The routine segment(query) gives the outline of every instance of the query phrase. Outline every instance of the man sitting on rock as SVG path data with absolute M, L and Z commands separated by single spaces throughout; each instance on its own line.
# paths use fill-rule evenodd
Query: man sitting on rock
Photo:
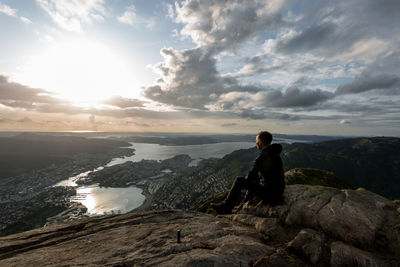
M 272 140 L 272 135 L 266 131 L 260 131 L 256 138 L 256 145 L 262 151 L 256 159 L 251 170 L 249 172 L 246 177 L 237 176 L 225 200 L 221 203 L 212 203 L 211 206 L 218 214 L 227 214 L 231 212 L 235 204 L 239 199 L 242 188 L 247 190 L 245 199 L 249 199 L 249 196 L 253 196 L 255 195 L 261 198 L 266 204 L 275 205 L 281 201 L 285 186 L 284 178 L 284 174 L 282 162 L 280 155 L 283 147 L 279 144 L 271 144 Z

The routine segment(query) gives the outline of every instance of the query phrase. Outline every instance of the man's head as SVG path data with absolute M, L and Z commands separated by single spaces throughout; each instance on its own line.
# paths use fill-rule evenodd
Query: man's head
M 256 144 L 259 149 L 264 149 L 270 145 L 272 141 L 272 134 L 267 131 L 263 131 L 259 132 L 256 138 Z

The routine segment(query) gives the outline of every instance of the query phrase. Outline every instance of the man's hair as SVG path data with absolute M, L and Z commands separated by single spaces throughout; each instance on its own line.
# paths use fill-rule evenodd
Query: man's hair
M 257 136 L 257 138 L 263 142 L 263 143 L 267 145 L 271 144 L 272 140 L 272 134 L 267 131 L 260 131 Z

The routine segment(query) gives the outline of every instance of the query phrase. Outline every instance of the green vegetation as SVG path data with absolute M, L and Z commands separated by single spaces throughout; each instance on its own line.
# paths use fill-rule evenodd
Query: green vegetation
M 223 201 L 227 195 L 227 192 L 223 192 L 225 193 L 220 193 L 204 201 L 200 201 L 194 204 L 191 209 L 194 210 L 196 210 L 205 213 L 211 213 L 213 210 L 210 206 L 211 203 L 219 203 Z
M 325 186 L 338 188 L 339 189 L 352 189 L 352 187 L 338 177 L 332 172 L 327 171 L 313 168 L 295 168 L 285 173 L 285 183 L 289 185 L 292 184 L 304 184 Z

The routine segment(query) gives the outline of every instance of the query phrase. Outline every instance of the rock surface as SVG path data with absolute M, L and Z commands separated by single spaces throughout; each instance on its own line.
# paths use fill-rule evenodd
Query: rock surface
M 293 240 L 288 243 L 288 247 L 292 248 L 304 255 L 308 258 L 311 263 L 316 264 L 322 259 L 324 243 L 325 239 L 323 235 L 320 234 L 314 230 L 310 229 L 302 229 L 298 234 Z
M 82 219 L 69 224 L 51 226 L 1 238 L 0 243 L 0 266 L 74 266 L 78 265 L 145 266 L 161 265 L 166 266 L 247 266 L 252 264 L 263 257 L 277 253 L 276 248 L 263 243 L 254 229 L 236 224 L 225 218 L 194 212 L 188 212 L 176 211 L 166 211 L 134 213 L 112 216 L 105 216 Z M 181 243 L 177 243 L 177 230 L 181 230 Z M 296 261 L 301 264 L 301 260 Z
M 288 240 L 287 247 L 294 250 L 311 263 L 316 264 L 339 266 L 400 266 L 400 214 L 398 210 L 398 206 L 391 201 L 369 191 L 365 190 L 342 190 L 321 186 L 299 185 L 290 185 L 285 188 L 284 201 L 281 205 L 271 207 L 266 205 L 247 203 L 236 214 L 231 216 L 233 221 L 253 226 L 259 234 L 266 235 L 265 239 L 272 239 L 284 242 Z M 267 219 L 269 223 L 265 223 Z
M 0 238 L 0 266 L 105 266 L 272 266 L 400 266 L 400 215 L 397 205 L 387 199 L 365 190 L 342 190 L 319 186 L 291 185 L 286 188 L 283 204 L 272 207 L 255 200 L 245 203 L 234 215 L 214 216 L 193 211 L 171 210 L 132 213 L 86 218 L 63 224 L 56 224 L 40 229 Z M 177 242 L 177 230 L 181 230 L 181 243 Z

